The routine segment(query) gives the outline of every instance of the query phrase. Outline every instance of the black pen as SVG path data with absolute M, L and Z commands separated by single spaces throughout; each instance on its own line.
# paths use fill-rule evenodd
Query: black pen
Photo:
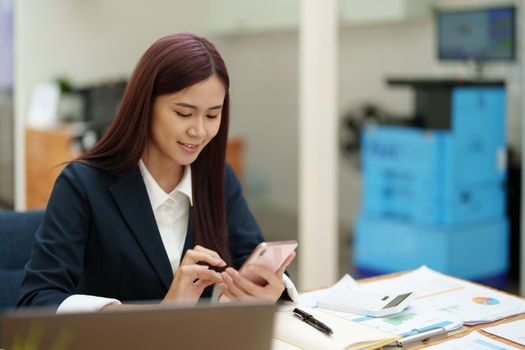
M 207 266 L 209 269 L 214 271 L 220 273 L 224 271 L 225 271 L 228 266 L 226 265 L 225 265 L 221 267 L 212 265 L 208 263 L 203 261 L 201 261 L 197 262 L 198 265 Z
M 308 313 L 300 309 L 296 308 L 294 308 L 293 312 L 295 317 L 296 317 L 301 320 L 320 331 L 330 336 L 333 332 L 331 328 L 330 328 L 325 324 L 315 318 L 315 317 Z

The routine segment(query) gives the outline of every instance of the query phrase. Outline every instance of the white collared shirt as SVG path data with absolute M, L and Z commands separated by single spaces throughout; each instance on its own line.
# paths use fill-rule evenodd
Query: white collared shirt
M 181 258 L 188 227 L 190 205 L 193 205 L 192 192 L 191 167 L 185 166 L 183 177 L 175 189 L 168 194 L 160 186 L 155 180 L 141 159 L 138 164 L 142 175 L 161 238 L 171 265 L 173 273 L 178 269 Z M 122 304 L 118 299 L 79 294 L 74 294 L 65 299 L 58 307 L 57 313 L 81 312 L 97 311 L 110 304 Z M 298 294 L 293 282 L 285 275 L 282 276 L 287 290 L 290 297 L 295 300 Z
M 178 269 L 181 258 L 188 227 L 190 205 L 193 205 L 192 196 L 191 167 L 185 166 L 183 177 L 175 189 L 168 194 L 160 187 L 148 170 L 142 160 L 139 160 L 139 166 L 148 194 L 160 235 L 171 265 L 173 273 Z

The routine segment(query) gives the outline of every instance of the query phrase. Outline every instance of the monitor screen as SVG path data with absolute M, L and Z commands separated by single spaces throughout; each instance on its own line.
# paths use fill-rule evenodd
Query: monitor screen
M 515 56 L 515 7 L 492 8 L 462 11 L 438 11 L 436 16 L 438 39 L 438 51 L 439 59 L 446 60 L 474 60 L 478 61 L 493 60 L 513 60 Z
M 81 91 L 84 95 L 85 99 L 85 121 L 89 122 L 94 129 L 101 133 L 106 130 L 111 123 L 117 112 L 126 87 L 126 81 L 115 81 L 102 84 L 93 85 L 82 89 Z

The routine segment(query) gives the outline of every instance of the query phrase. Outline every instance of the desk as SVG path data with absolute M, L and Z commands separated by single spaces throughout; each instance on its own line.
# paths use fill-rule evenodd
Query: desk
M 45 208 L 56 179 L 64 167 L 63 163 L 75 158 L 81 154 L 72 147 L 73 135 L 71 127 L 66 125 L 52 129 L 44 130 L 26 128 L 25 134 L 26 146 L 25 152 L 26 162 L 26 209 L 38 209 Z
M 455 331 L 453 335 L 442 338 L 429 343 L 425 345 L 417 346 L 410 347 L 410 350 L 415 349 L 420 349 L 424 348 L 441 343 L 465 336 L 470 333 L 474 331 L 479 330 L 483 328 L 513 321 L 521 319 L 525 319 L 525 313 L 510 317 L 497 321 L 471 326 L 463 326 L 459 331 Z M 519 345 L 485 332 L 481 331 L 482 334 L 488 337 L 513 346 L 517 348 L 525 349 L 525 347 Z M 365 283 L 381 279 L 386 279 L 398 276 L 403 273 L 398 273 L 394 274 L 385 275 L 361 280 L 359 281 Z M 393 350 L 397 348 L 395 348 L 388 348 Z
M 468 334 L 477 330 L 488 327 L 510 322 L 516 320 L 525 319 L 525 313 L 510 317 L 500 320 L 488 323 L 479 324 L 470 326 L 464 326 L 459 330 L 453 332 L 453 335 L 438 339 L 434 341 L 424 345 L 410 347 L 410 349 L 420 349 L 424 348 L 451 340 L 456 338 L 460 338 Z M 525 347 L 507 340 L 483 331 L 479 332 L 488 337 L 496 340 L 513 346 L 517 348 L 525 349 Z M 403 274 L 404 272 L 396 273 L 374 277 L 361 280 L 359 282 L 365 283 L 374 281 L 384 279 L 392 278 Z M 489 288 L 491 287 L 483 286 Z

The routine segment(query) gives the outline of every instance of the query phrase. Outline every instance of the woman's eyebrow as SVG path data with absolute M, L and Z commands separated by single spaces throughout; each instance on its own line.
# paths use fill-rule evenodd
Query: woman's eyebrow
M 194 105 L 186 103 L 180 102 L 181 103 L 176 103 L 176 105 L 183 107 L 194 109 L 198 109 L 198 107 Z M 224 106 L 222 105 L 216 105 L 211 107 L 210 106 L 209 110 L 214 109 L 220 109 Z

